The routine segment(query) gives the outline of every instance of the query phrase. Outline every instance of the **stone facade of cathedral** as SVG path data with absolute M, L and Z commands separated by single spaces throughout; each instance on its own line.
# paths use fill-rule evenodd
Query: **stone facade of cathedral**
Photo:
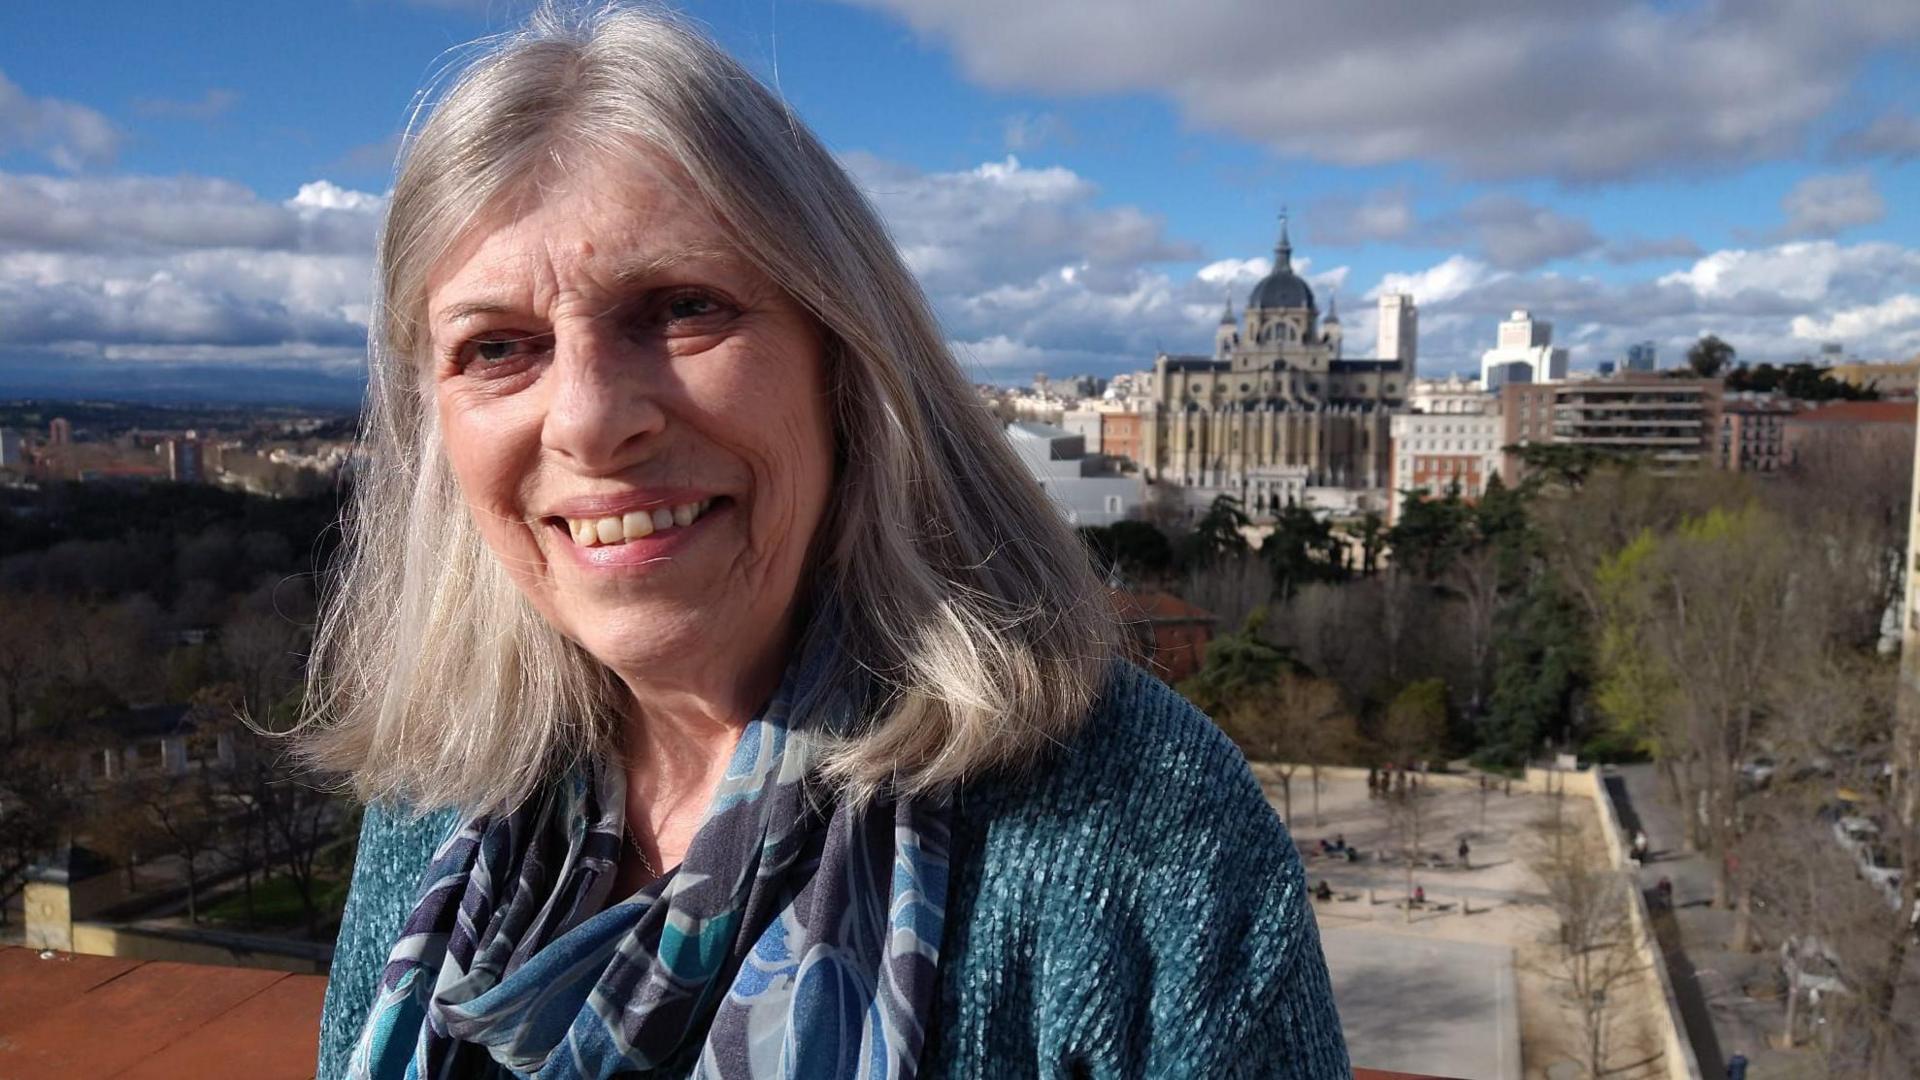
M 1311 505 L 1310 489 L 1384 493 L 1390 474 L 1390 415 L 1402 405 L 1414 375 L 1409 337 L 1400 356 L 1362 360 L 1343 356 L 1342 328 L 1333 303 L 1322 317 L 1309 284 L 1292 270 L 1292 250 L 1283 218 L 1273 271 L 1254 286 L 1241 317 L 1235 318 L 1230 301 L 1219 325 L 1212 357 L 1162 354 L 1155 359 L 1150 400 L 1145 403 L 1140 462 L 1149 481 L 1183 487 L 1191 505 L 1203 505 L 1219 494 L 1233 494 L 1255 516 L 1279 509 L 1290 501 Z

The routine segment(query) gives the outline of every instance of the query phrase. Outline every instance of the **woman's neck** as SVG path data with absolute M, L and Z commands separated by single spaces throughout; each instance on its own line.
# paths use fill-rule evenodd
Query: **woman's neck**
M 624 678 L 629 701 L 622 741 L 627 776 L 626 817 L 630 846 L 617 880 L 623 897 L 681 861 L 726 770 L 742 730 L 775 691 L 785 668 L 789 642 L 783 637 L 751 662 L 735 665 L 730 672 L 683 673 L 680 680 Z

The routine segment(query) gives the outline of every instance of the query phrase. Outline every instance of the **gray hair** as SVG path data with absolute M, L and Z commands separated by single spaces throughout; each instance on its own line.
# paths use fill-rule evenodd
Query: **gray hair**
M 379 298 L 372 327 L 368 402 L 343 547 L 314 641 L 302 749 L 320 767 L 349 775 L 359 795 L 427 808 L 510 808 L 553 771 L 594 755 L 619 754 L 619 684 L 598 662 L 542 619 L 486 548 L 453 481 L 422 375 L 426 279 L 468 232 L 515 199 L 533 198 L 542 173 L 568 152 L 645 157 L 673 165 L 744 255 L 824 327 L 839 460 L 835 494 L 816 541 L 815 587 L 839 609 L 846 678 L 867 678 L 879 692 L 865 725 L 830 742 L 823 773 L 851 798 L 932 791 L 985 770 L 1025 765 L 1078 728 L 1102 688 L 1120 635 L 1084 548 L 1015 457 L 949 352 L 925 299 L 871 206 L 827 150 L 764 86 L 703 36 L 658 11 L 616 6 L 574 13 L 544 7 L 521 31 L 496 40 L 458 76 L 406 141 L 379 247 Z

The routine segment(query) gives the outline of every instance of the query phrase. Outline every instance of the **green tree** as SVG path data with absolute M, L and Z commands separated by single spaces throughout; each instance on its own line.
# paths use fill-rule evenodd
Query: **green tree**
M 1123 520 L 1107 526 L 1086 526 L 1079 531 L 1092 552 L 1097 568 L 1103 575 L 1115 568 L 1130 579 L 1156 579 L 1171 571 L 1174 558 L 1173 548 L 1165 533 L 1147 521 Z
M 1687 354 L 1687 364 L 1692 373 L 1701 378 L 1713 378 L 1725 371 L 1734 361 L 1736 352 L 1733 346 L 1712 334 L 1706 334 L 1689 348 Z
M 1502 631 L 1494 642 L 1495 666 L 1488 714 L 1477 724 L 1481 760 L 1503 765 L 1520 765 L 1549 736 L 1564 740 L 1575 696 L 1584 684 L 1588 648 L 1587 629 L 1580 606 L 1569 597 L 1550 573 L 1539 573 L 1507 609 Z
M 1251 612 L 1239 630 L 1215 638 L 1208 646 L 1202 668 L 1179 685 L 1178 690 L 1206 714 L 1217 718 L 1271 685 L 1283 673 L 1303 670 L 1286 650 L 1265 639 L 1264 630 L 1268 614 L 1264 606 Z
M 1433 758 L 1444 751 L 1450 711 L 1446 683 L 1438 677 L 1411 682 L 1397 694 L 1389 705 L 1380 738 L 1381 745 L 1392 763 L 1404 766 Z
M 1290 500 L 1277 514 L 1273 533 L 1262 543 L 1261 554 L 1272 577 L 1275 596 L 1283 602 L 1290 600 L 1300 586 L 1311 583 L 1336 581 L 1345 578 L 1345 569 L 1337 559 L 1342 548 L 1329 523 L 1319 518 L 1309 510 Z
M 1471 508 L 1460 498 L 1457 489 L 1435 499 L 1422 490 L 1406 492 L 1400 520 L 1386 535 L 1395 565 L 1419 578 L 1429 581 L 1438 580 L 1451 566 L 1453 561 L 1471 542 Z
M 1215 497 L 1206 512 L 1195 525 L 1194 530 L 1189 538 L 1191 562 L 1198 565 L 1209 565 L 1227 557 L 1243 554 L 1249 550 L 1249 546 L 1241 530 L 1249 526 L 1250 521 L 1239 500 L 1230 495 L 1222 494 Z

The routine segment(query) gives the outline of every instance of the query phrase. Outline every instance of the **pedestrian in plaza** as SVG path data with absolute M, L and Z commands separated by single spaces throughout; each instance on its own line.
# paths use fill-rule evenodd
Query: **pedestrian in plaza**
M 1457 853 L 1461 864 L 1463 868 L 1470 869 L 1470 846 L 1468 840 L 1462 836 L 1457 849 Z

